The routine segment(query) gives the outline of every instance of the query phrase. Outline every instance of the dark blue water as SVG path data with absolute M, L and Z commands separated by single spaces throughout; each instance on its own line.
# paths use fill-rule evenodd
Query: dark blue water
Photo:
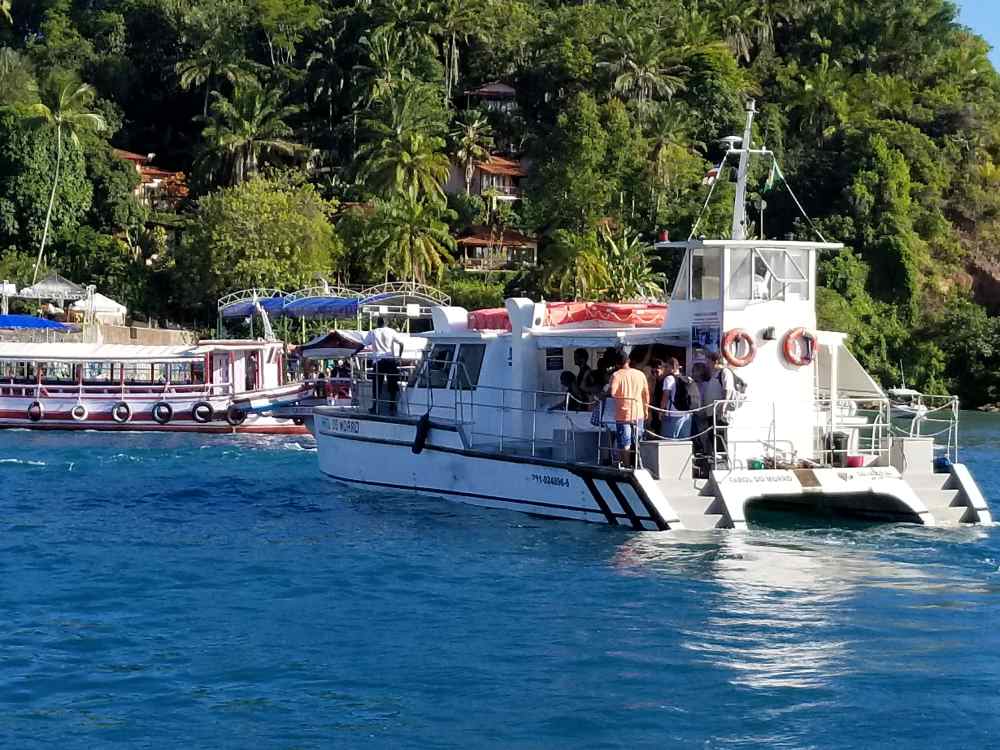
M 0 748 L 666 748 L 980 748 L 1000 743 L 1000 536 L 996 528 L 949 530 L 891 527 L 760 530 L 694 535 L 644 534 L 446 504 L 432 499 L 351 490 L 320 479 L 308 440 L 213 437 L 6 432 L 0 438 Z M 992 502 L 1000 501 L 1000 419 L 972 418 L 965 427 L 966 458 Z

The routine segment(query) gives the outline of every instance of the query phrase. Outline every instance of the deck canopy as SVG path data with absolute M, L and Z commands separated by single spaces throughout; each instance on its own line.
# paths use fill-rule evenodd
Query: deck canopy
M 429 308 L 450 302 L 448 296 L 435 289 L 411 282 L 391 282 L 359 290 L 325 284 L 288 293 L 274 289 L 248 289 L 233 293 L 219 300 L 218 309 L 222 319 L 240 319 L 250 317 L 256 313 L 258 304 L 272 318 L 284 317 L 294 319 L 321 320 L 351 319 L 363 314 L 414 317 L 429 317 Z
M 109 362 L 134 363 L 200 362 L 201 358 L 192 346 L 149 346 L 110 344 L 69 343 L 0 343 L 0 361 L 35 362 Z

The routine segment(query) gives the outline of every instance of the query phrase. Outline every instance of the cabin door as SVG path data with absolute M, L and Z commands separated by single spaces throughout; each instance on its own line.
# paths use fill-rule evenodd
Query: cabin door
M 230 366 L 230 358 L 228 353 L 212 353 L 212 363 L 213 383 L 220 384 L 229 384 L 231 381 Z

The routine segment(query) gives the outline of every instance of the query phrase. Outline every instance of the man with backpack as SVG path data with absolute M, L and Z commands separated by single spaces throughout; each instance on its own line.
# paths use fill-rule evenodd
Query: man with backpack
M 724 466 L 729 466 L 727 438 L 727 430 L 729 422 L 729 415 L 734 407 L 738 392 L 737 376 L 727 365 L 725 360 L 719 352 L 710 352 L 707 356 L 710 369 L 710 376 L 704 387 L 704 402 L 714 406 L 716 428 L 713 432 L 712 449 L 713 466 L 718 467 L 721 461 Z M 711 419 L 713 414 L 709 413 L 707 417 Z
M 676 358 L 667 358 L 665 365 L 666 375 L 663 381 L 661 407 L 665 412 L 665 422 L 664 437 L 678 440 L 690 438 L 693 412 L 701 407 L 701 398 L 699 389 L 692 379 L 681 372 L 680 364 Z

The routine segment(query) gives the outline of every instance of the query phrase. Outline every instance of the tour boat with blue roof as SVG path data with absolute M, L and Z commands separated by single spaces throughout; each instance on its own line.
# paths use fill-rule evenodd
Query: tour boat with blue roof
M 396 402 L 385 404 L 367 377 L 355 380 L 352 407 L 318 406 L 314 422 L 320 470 L 329 478 L 351 484 L 432 495 L 474 505 L 652 531 L 745 527 L 759 509 L 777 508 L 931 525 L 991 524 L 991 511 L 970 472 L 959 460 L 957 399 L 922 395 L 920 419 L 901 425 L 892 410 L 891 398 L 850 353 L 845 333 L 816 330 L 817 255 L 842 248 L 834 242 L 750 239 L 745 208 L 750 157 L 775 158 L 769 150 L 751 146 L 752 105 L 743 138 L 731 138 L 719 171 L 735 167 L 737 183 L 731 238 L 657 242 L 658 250 L 683 256 L 668 304 L 555 303 L 512 297 L 497 311 L 473 311 L 447 306 L 434 307 L 426 354 Z M 699 432 L 712 438 L 704 451 L 691 439 L 644 439 L 624 463 L 611 444 L 611 432 L 598 407 L 581 411 L 561 385 L 565 373 L 582 362 L 593 369 L 608 351 L 626 351 L 639 367 L 657 358 L 676 357 L 689 371 L 718 351 L 741 387 L 694 411 Z

